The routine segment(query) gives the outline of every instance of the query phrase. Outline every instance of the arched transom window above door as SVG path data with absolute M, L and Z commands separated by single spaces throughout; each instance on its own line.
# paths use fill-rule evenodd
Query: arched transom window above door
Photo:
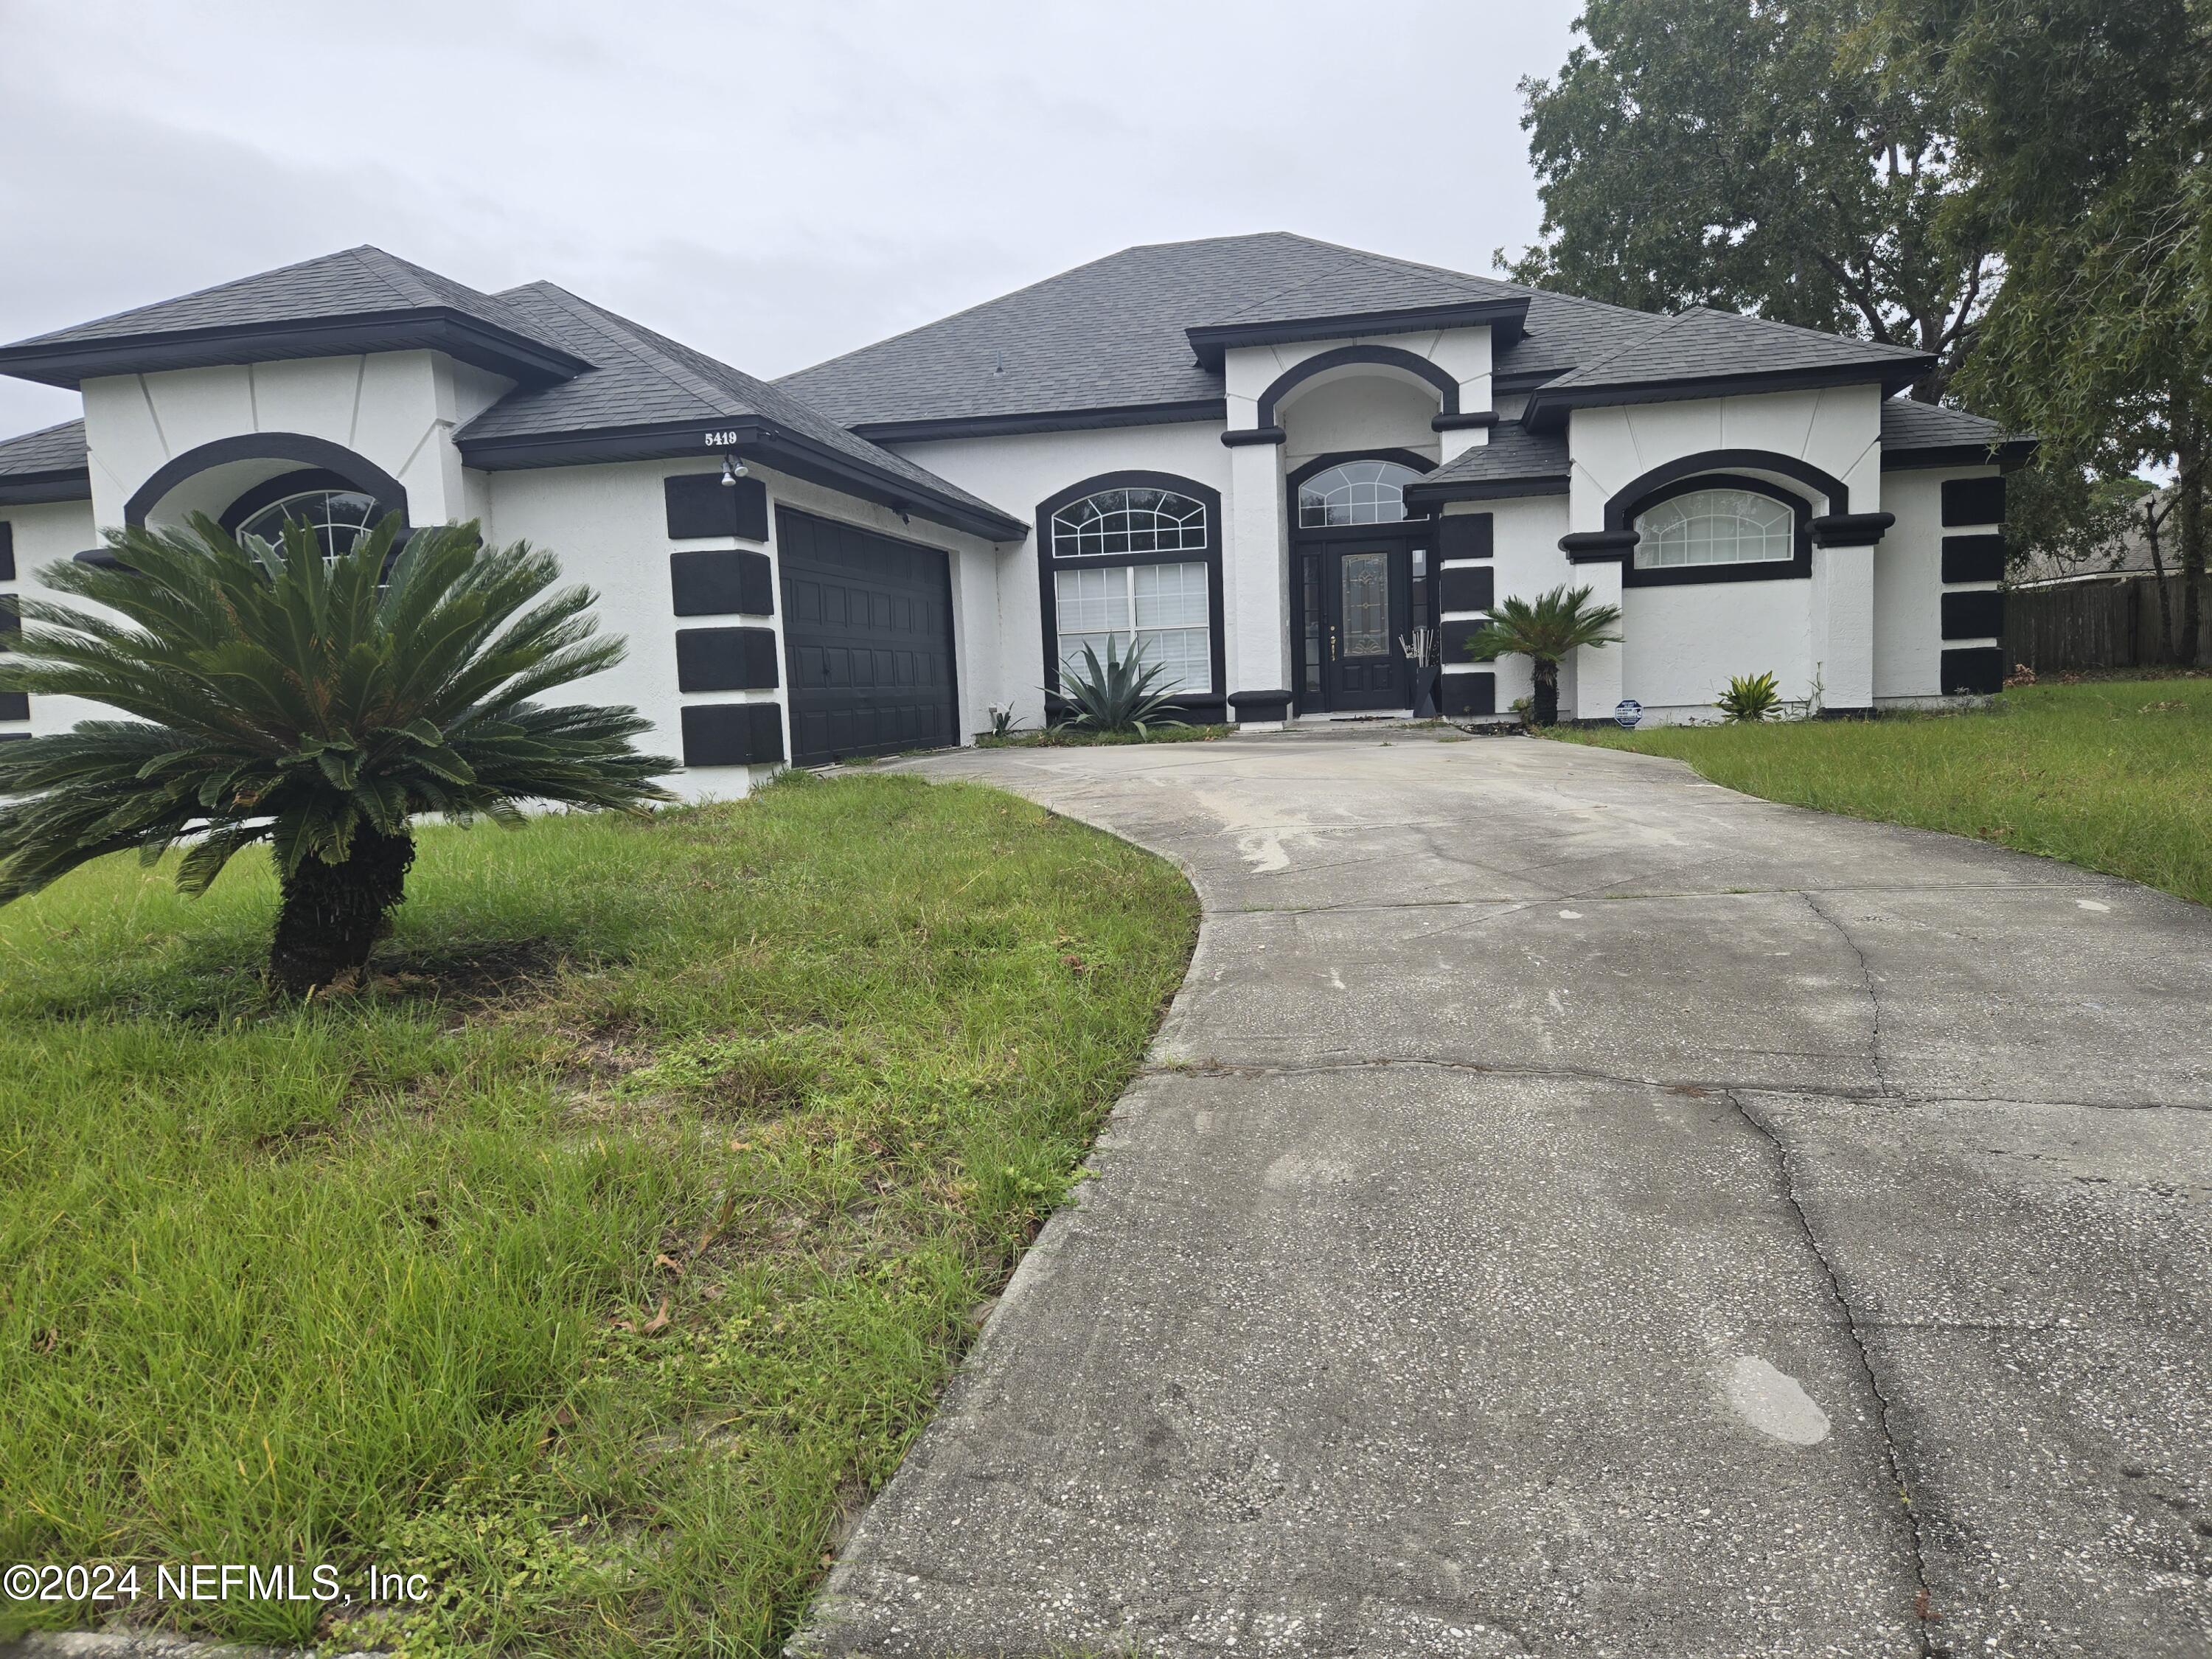
M 1633 524 L 1639 535 L 1633 556 L 1638 570 L 1677 569 L 1703 566 L 1789 562 L 1796 556 L 1796 515 L 1791 506 L 1775 497 L 1741 488 L 1702 488 L 1672 495 L 1638 514 Z
M 1413 468 L 1396 462 L 1379 459 L 1360 459 L 1339 463 L 1311 476 L 1298 485 L 1297 518 L 1300 528 L 1399 522 L 1407 517 L 1402 489 L 1421 475 Z
M 283 497 L 259 508 L 240 522 L 235 533 L 240 537 L 256 536 L 273 544 L 281 544 L 287 521 L 306 525 L 319 543 L 325 558 L 337 558 L 350 551 L 357 539 L 373 526 L 378 515 L 377 503 L 371 496 L 354 490 L 309 489 Z
M 1118 487 L 1100 490 L 1056 509 L 1050 526 L 1052 551 L 1055 559 L 1204 550 L 1207 545 L 1206 508 L 1202 502 L 1172 490 L 1149 487 Z

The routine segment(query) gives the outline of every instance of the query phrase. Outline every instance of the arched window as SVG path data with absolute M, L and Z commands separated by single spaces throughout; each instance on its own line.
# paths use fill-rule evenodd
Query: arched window
M 1062 507 L 1051 515 L 1051 549 L 1055 558 L 1205 550 L 1208 542 L 1205 505 L 1187 495 L 1160 488 L 1129 487 L 1103 489 Z
M 1633 559 L 1638 570 L 1674 569 L 1710 565 L 1751 564 L 1792 561 L 1797 554 L 1796 514 L 1790 505 L 1778 498 L 1741 488 L 1704 488 L 1668 497 L 1638 515 L 1633 524 L 1639 535 Z
M 319 541 L 325 558 L 336 558 L 348 553 L 379 517 L 375 499 L 360 492 L 328 489 L 311 489 L 283 497 L 255 511 L 237 526 L 236 536 L 257 536 L 273 544 L 281 543 L 286 522 L 297 521 L 306 526 Z
M 1298 523 L 1301 527 L 1400 522 L 1406 518 L 1403 488 L 1420 476 L 1415 469 L 1394 461 L 1363 459 L 1340 463 L 1307 478 L 1298 486 Z

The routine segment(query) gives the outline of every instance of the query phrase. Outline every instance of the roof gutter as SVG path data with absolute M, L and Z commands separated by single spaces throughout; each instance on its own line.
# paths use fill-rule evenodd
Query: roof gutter
M 752 416 L 561 434 L 470 439 L 465 429 L 456 440 L 467 466 L 493 471 L 651 459 L 702 458 L 732 453 L 828 487 L 994 542 L 1023 539 L 1029 527 L 1021 520 L 959 501 L 921 483 L 851 458 L 818 442 Z
M 1533 430 L 1556 431 L 1565 428 L 1569 415 L 1574 409 L 1690 400 L 1823 388 L 1879 381 L 1885 398 L 1906 386 L 1935 366 L 1938 359 L 1929 354 L 1916 354 L 1874 362 L 1753 372 L 1700 379 L 1668 379 L 1605 386 L 1540 387 L 1532 393 L 1522 420 Z
M 88 466 L 74 469 L 57 469 L 0 476 L 0 507 L 89 500 L 90 493 Z
M 1184 331 L 1200 368 L 1219 371 L 1226 351 L 1235 347 L 1291 343 L 1308 340 L 1481 326 L 1492 329 L 1493 349 L 1502 349 L 1522 338 L 1528 303 L 1525 296 L 1257 322 L 1194 326 Z

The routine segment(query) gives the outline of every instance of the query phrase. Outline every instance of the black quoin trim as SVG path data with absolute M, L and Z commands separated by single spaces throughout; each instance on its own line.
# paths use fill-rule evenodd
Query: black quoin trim
M 342 481 L 344 488 L 370 495 L 383 507 L 399 513 L 404 533 L 409 526 L 406 490 L 396 478 L 356 453 L 329 441 L 295 433 L 264 433 L 232 436 L 201 445 L 170 460 L 148 477 L 125 502 L 124 515 L 126 526 L 143 527 L 147 514 L 176 487 L 212 467 L 243 460 L 283 459 L 328 474 Z
M 0 721 L 27 721 L 30 716 L 28 694 L 17 691 L 0 692 Z
M 1495 605 L 1495 566 L 1447 567 L 1439 571 L 1438 614 L 1487 611 Z
M 848 429 L 880 444 L 1059 431 L 1109 428 L 1127 426 L 1218 422 L 1227 419 L 1226 398 L 1211 398 L 1091 408 L 850 423 Z
M 2002 691 L 2005 674 L 2004 651 L 1996 646 L 1942 650 L 1939 660 L 1940 690 L 1944 694 L 1987 695 Z
M 1226 349 L 1241 345 L 1278 343 L 1356 335 L 1402 333 L 1478 326 L 1491 327 L 1494 348 L 1501 350 L 1522 338 L 1528 303 L 1525 296 L 1334 314 L 1302 319 L 1188 327 L 1184 332 L 1202 368 L 1219 369 Z
M 1943 593 L 1941 598 L 1941 637 L 1947 641 L 2003 638 L 2005 596 L 2000 589 L 1976 589 Z
M 687 706 L 681 709 L 682 757 L 686 768 L 776 763 L 785 760 L 781 706 L 775 702 L 701 704 Z
M 1048 704 L 1060 694 L 1055 574 L 1056 570 L 1201 562 L 1206 566 L 1211 681 L 1207 692 L 1190 694 L 1192 703 L 1202 698 L 1218 708 L 1225 699 L 1225 628 L 1223 589 L 1224 530 L 1219 492 L 1187 476 L 1133 469 L 1095 475 L 1063 489 L 1040 503 L 1036 511 L 1036 548 L 1040 585 L 1040 617 L 1042 653 L 1042 685 Z M 1098 491 L 1123 488 L 1168 489 L 1197 500 L 1205 507 L 1206 528 L 1205 548 L 1159 553 L 1090 555 L 1055 558 L 1053 552 L 1052 517 L 1058 510 Z
M 1992 582 L 2002 580 L 2007 561 L 2007 543 L 2002 533 L 1942 537 L 1941 546 L 1941 580 L 1945 583 Z
M 1941 484 L 1941 525 L 1945 527 L 2002 524 L 2006 512 L 2006 480 L 2002 476 L 1947 480 Z
M 775 614 L 775 586 L 769 556 L 757 551 L 678 551 L 669 556 L 673 614 L 679 617 L 727 615 L 771 616 Z
M 1448 718 L 1495 714 L 1496 709 L 1496 675 L 1493 670 L 1471 672 L 1444 672 L 1441 677 L 1443 712 Z
M 533 387 L 574 378 L 592 365 L 556 348 L 447 307 L 414 307 L 380 313 L 169 331 L 43 344 L 34 342 L 0 350 L 0 373 L 70 390 L 95 376 L 412 349 L 432 349 Z
M 1275 410 L 1281 399 L 1303 382 L 1335 368 L 1353 365 L 1371 365 L 1394 368 L 1415 375 L 1438 392 L 1443 415 L 1457 415 L 1460 411 L 1459 384 L 1446 370 L 1432 361 L 1399 348 L 1370 344 L 1354 344 L 1321 352 L 1286 369 L 1261 392 L 1257 401 L 1255 425 L 1261 429 L 1279 425 Z
M 664 480 L 665 514 L 667 536 L 672 540 L 727 538 L 759 542 L 769 540 L 767 489 L 760 479 L 746 477 L 726 484 L 719 472 L 672 475 Z
M 1437 520 L 1437 557 L 1440 562 L 1463 559 L 1490 559 L 1494 554 L 1494 514 L 1487 513 L 1442 514 Z
M 12 523 L 0 520 L 0 580 L 13 580 L 16 579 L 16 566 L 14 554 Z
M 1488 625 L 1486 619 L 1445 620 L 1439 624 L 1440 638 L 1439 662 L 1443 664 L 1456 664 L 1468 661 L 1470 647 Z
M 1639 568 L 1630 557 L 1623 564 L 1623 586 L 1688 586 L 1719 582 L 1807 579 L 1810 577 L 1812 544 L 1808 505 L 1802 498 L 1756 477 L 1722 473 L 1698 473 L 1650 490 L 1632 502 L 1626 515 L 1631 526 L 1637 515 L 1668 500 L 1710 489 L 1731 489 L 1755 494 L 1789 507 L 1792 515 L 1792 557 L 1786 561 L 1765 561 L 1653 568 Z M 1632 528 L 1626 531 L 1633 547 L 1638 533 Z M 1608 502 L 1607 515 L 1612 516 L 1614 503 Z
M 1224 447 L 1234 447 L 1268 445 L 1281 445 L 1286 442 L 1287 434 L 1280 426 L 1262 426 L 1258 428 L 1225 430 L 1219 440 Z
M 1430 423 L 1431 430 L 1440 433 L 1453 430 L 1486 428 L 1498 425 L 1499 417 L 1494 410 L 1446 413 L 1442 412 L 1432 417 Z
M 675 631 L 678 688 L 684 694 L 742 690 L 775 690 L 779 684 L 778 649 L 774 629 L 759 627 L 681 628 Z

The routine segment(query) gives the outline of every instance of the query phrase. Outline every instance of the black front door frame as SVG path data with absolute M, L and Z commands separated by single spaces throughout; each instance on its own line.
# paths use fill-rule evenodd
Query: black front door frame
M 1297 713 L 1391 711 L 1412 708 L 1412 669 L 1399 649 L 1398 640 L 1413 628 L 1412 551 L 1430 545 L 1434 526 L 1431 520 L 1417 519 L 1397 523 L 1302 528 L 1291 532 L 1291 584 L 1294 707 Z M 1340 623 L 1339 557 L 1346 552 L 1386 550 L 1390 556 L 1391 622 L 1388 645 L 1394 668 L 1391 684 L 1393 701 L 1359 695 L 1346 696 L 1335 687 L 1331 667 L 1331 625 Z

